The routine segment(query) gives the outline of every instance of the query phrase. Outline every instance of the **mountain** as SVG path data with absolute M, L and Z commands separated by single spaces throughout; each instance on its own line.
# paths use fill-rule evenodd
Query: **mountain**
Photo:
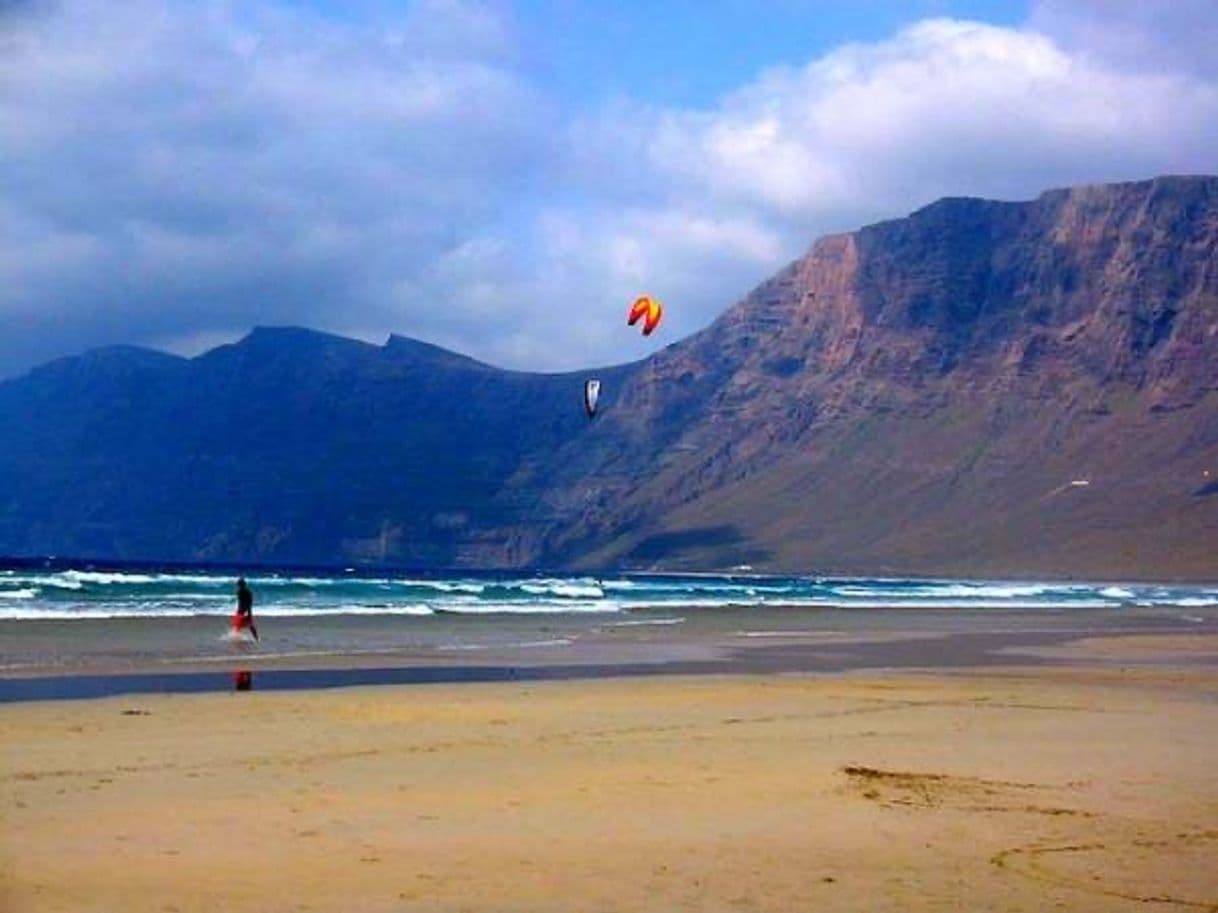
M 554 375 L 507 372 L 398 336 L 380 347 L 297 329 L 259 329 L 240 342 L 188 360 L 132 348 L 105 349 L 52 363 L 0 387 L 0 553 L 233 561 L 360 562 L 416 565 L 731 568 L 874 574 L 1218 578 L 1218 177 L 1166 177 L 1150 181 L 1051 191 L 1028 203 L 946 198 L 902 219 L 827 238 L 698 333 L 636 364 Z M 581 382 L 594 373 L 604 384 L 601 414 L 591 423 L 582 415 Z
M 528 498 L 527 468 L 583 429 L 582 376 L 505 372 L 424 343 L 393 336 L 381 347 L 296 328 L 259 328 L 241 341 L 188 360 L 132 348 L 108 348 L 51 363 L 0 389 L 0 553 L 84 555 L 165 560 L 257 560 L 315 563 L 340 561 L 413 564 L 508 563 L 522 560 L 497 531 L 515 523 L 514 496 L 500 491 L 511 476 L 517 479 L 515 498 Z M 624 369 L 602 372 L 609 385 Z

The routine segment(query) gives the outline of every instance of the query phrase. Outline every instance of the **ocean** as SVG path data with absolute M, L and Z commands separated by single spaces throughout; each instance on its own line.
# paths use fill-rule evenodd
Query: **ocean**
M 828 669 L 842 644 L 943 642 L 953 637 L 962 656 L 961 637 L 1007 638 L 1010 643 L 1038 644 L 1112 633 L 1218 631 L 1218 585 L 863 578 L 737 574 L 634 574 L 574 575 L 489 572 L 366 572 L 361 570 L 265 569 L 247 571 L 260 640 L 233 637 L 229 631 L 237 569 L 124 565 L 120 567 L 25 561 L 0 564 L 0 678 L 214 670 L 380 667 L 614 667 L 714 663 L 751 648 L 798 646 Z M 951 651 L 938 650 L 935 662 L 952 661 Z
M 498 572 L 423 573 L 365 573 L 350 569 L 339 571 L 252 571 L 247 578 L 257 597 L 256 613 L 267 618 L 365 616 L 432 617 L 436 616 L 591 615 L 621 618 L 673 608 L 687 611 L 775 607 L 1020 609 L 1087 609 L 1131 606 L 1218 607 L 1218 586 L 1123 583 L 1039 582 L 693 574 L 524 575 Z M 233 605 L 236 572 L 125 567 L 119 570 L 80 566 L 43 568 L 0 564 L 0 620 L 17 621 L 227 616 Z

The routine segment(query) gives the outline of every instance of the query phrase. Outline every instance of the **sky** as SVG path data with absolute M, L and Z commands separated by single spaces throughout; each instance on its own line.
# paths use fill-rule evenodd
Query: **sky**
M 263 325 L 301 325 L 381 343 L 391 332 L 423 339 L 504 367 L 547 372 L 631 361 L 700 329 L 824 235 L 900 216 L 947 194 L 1024 200 L 1052 187 L 1218 169 L 1218 0 L 1041 0 L 1037 2 L 711 0 L 656 3 L 543 0 L 0 0 L 0 378 L 100 345 L 136 344 L 191 356 Z M 625 326 L 625 310 L 643 292 L 665 302 L 665 324 L 648 340 Z

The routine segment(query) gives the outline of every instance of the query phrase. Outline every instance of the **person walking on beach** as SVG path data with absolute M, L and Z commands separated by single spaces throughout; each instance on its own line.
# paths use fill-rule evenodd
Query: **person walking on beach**
M 233 631 L 238 632 L 247 627 L 255 640 L 259 639 L 252 613 L 253 595 L 243 576 L 237 580 L 237 609 L 232 620 Z

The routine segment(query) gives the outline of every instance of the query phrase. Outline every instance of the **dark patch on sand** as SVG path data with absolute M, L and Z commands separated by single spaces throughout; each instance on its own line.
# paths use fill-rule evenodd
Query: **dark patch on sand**
M 937 807 L 946 804 L 961 806 L 961 800 L 975 800 L 979 797 L 1000 797 L 1013 791 L 1033 790 L 1043 788 L 1036 784 L 943 774 L 885 770 L 856 765 L 842 767 L 852 786 L 865 798 L 889 806 Z M 1001 810 L 1015 810 L 1003 805 Z

